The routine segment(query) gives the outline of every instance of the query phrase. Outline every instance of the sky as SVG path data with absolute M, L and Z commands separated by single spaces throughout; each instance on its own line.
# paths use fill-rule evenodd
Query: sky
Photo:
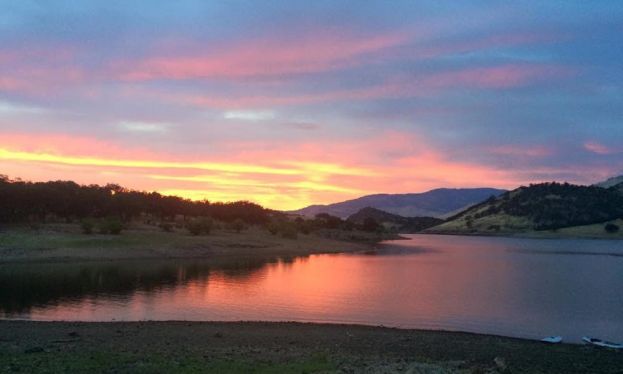
M 214 201 L 250 200 L 274 209 L 295 209 L 311 204 L 330 203 L 373 193 L 411 193 L 442 187 L 497 187 L 510 189 L 529 182 L 556 181 L 589 184 L 623 173 L 623 2 L 617 1 L 294 1 L 56 1 L 0 0 L 0 174 L 31 181 L 73 180 L 83 184 L 119 183 L 125 187 Z

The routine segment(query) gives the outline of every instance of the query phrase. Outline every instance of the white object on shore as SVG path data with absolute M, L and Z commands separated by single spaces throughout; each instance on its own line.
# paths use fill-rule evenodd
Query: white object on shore
M 606 348 L 619 349 L 623 349 L 623 344 L 610 342 L 601 340 L 602 339 L 591 338 L 586 336 L 581 339 L 584 343 L 600 347 Z
M 557 344 L 561 343 L 563 339 L 562 338 L 561 336 L 551 336 L 541 339 L 542 343 L 543 342 L 551 344 Z

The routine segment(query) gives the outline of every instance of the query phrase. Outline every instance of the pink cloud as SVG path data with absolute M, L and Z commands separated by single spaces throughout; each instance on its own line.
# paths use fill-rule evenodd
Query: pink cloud
M 122 78 L 130 80 L 213 78 L 236 78 L 273 77 L 338 69 L 359 64 L 366 55 L 379 52 L 399 45 L 407 41 L 408 35 L 401 33 L 371 36 L 355 36 L 338 32 L 330 34 L 319 32 L 300 38 L 294 38 L 282 40 L 272 39 L 251 40 L 221 51 L 211 51 L 183 56 L 164 56 L 152 57 L 135 63 L 119 62 L 117 68 L 121 70 Z
M 619 153 L 621 152 L 621 150 L 610 147 L 594 141 L 586 141 L 588 142 L 584 143 L 584 147 L 587 151 L 601 155 L 607 155 Z
M 550 34 L 522 33 L 513 33 L 509 34 L 495 35 L 483 38 L 437 44 L 433 46 L 420 48 L 411 56 L 420 59 L 426 59 L 444 56 L 466 53 L 503 47 L 517 46 L 520 45 L 545 43 L 559 40 L 561 36 Z
M 524 86 L 547 78 L 558 77 L 568 74 L 568 70 L 559 66 L 543 65 L 508 64 L 499 66 L 472 68 L 456 71 L 450 71 L 431 76 L 424 79 L 424 85 L 431 88 L 463 87 L 488 88 L 500 89 Z
M 171 100 L 197 106 L 219 108 L 254 108 L 272 106 L 295 105 L 325 102 L 355 100 L 365 100 L 381 98 L 397 98 L 427 96 L 434 95 L 444 90 L 457 88 L 464 89 L 507 89 L 526 86 L 567 76 L 573 72 L 567 68 L 553 65 L 506 64 L 498 66 L 471 68 L 433 73 L 420 76 L 401 76 L 393 77 L 382 83 L 366 87 L 323 92 L 310 94 L 239 96 L 192 96 L 163 93 L 160 97 L 167 97 Z
M 0 91 L 15 92 L 37 95 L 45 95 L 58 88 L 83 82 L 88 78 L 92 79 L 92 73 L 87 74 L 84 68 L 75 63 L 76 51 L 72 46 L 59 46 L 55 47 L 49 46 L 31 46 L 19 49 L 5 50 L 0 50 Z
M 494 154 L 499 155 L 517 157 L 529 157 L 533 158 L 544 157 L 549 156 L 554 153 L 553 149 L 542 146 L 526 146 L 512 145 L 508 144 L 490 148 L 489 151 Z

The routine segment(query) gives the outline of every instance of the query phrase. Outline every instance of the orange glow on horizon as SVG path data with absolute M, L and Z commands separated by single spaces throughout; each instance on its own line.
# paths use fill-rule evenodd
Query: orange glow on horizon
M 510 172 L 487 166 L 450 160 L 441 152 L 432 148 L 422 139 L 396 132 L 384 132 L 375 137 L 339 142 L 281 144 L 267 150 L 248 143 L 232 144 L 231 147 L 249 150 L 226 159 L 222 156 L 206 154 L 200 160 L 188 160 L 187 156 L 158 153 L 149 150 L 129 148 L 88 138 L 48 135 L 29 137 L 17 134 L 0 134 L 4 146 L 0 147 L 0 170 L 11 177 L 37 181 L 65 179 L 84 184 L 116 183 L 128 188 L 178 196 L 194 200 L 225 201 L 248 200 L 272 209 L 292 210 L 315 204 L 325 204 L 352 199 L 373 193 L 406 193 L 421 192 L 440 187 L 491 187 L 514 188 L 523 182 L 517 170 Z M 394 152 L 403 156 L 387 160 L 384 155 Z

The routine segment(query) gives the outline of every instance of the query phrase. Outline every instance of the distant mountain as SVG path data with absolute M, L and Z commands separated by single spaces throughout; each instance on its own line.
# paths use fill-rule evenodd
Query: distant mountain
M 623 185 L 618 185 L 607 189 L 594 186 L 580 186 L 568 184 L 550 183 L 543 183 L 520 188 L 503 194 L 496 198 L 491 198 L 460 213 L 448 219 L 446 223 L 426 231 L 440 233 L 505 233 L 522 232 L 536 230 L 555 230 L 561 228 L 608 222 L 623 217 Z
M 405 217 L 386 212 L 372 207 L 367 207 L 348 217 L 347 221 L 351 222 L 355 224 L 362 225 L 366 219 L 372 219 L 386 227 L 391 228 L 399 232 L 406 233 L 415 233 L 440 224 L 445 221 L 441 219 L 432 217 Z
M 619 184 L 623 183 L 623 175 L 620 176 L 614 177 L 613 177 L 601 182 L 595 184 L 595 186 L 601 187 L 604 188 L 609 188 Z
M 443 188 L 421 193 L 399 194 L 382 194 L 368 195 L 355 199 L 328 205 L 313 205 L 290 213 L 313 216 L 319 213 L 327 213 L 342 218 L 346 218 L 364 208 L 371 207 L 390 213 L 396 214 L 405 217 L 426 216 L 440 218 L 451 215 L 472 205 L 480 202 L 492 196 L 497 196 L 505 192 L 505 190 L 490 188 L 479 188 L 449 189 Z

